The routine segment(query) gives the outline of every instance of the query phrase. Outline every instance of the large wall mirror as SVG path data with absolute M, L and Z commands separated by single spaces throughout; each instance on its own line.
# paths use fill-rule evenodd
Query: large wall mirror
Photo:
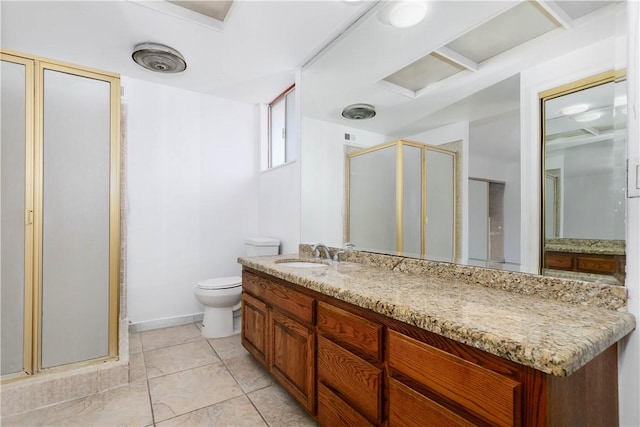
M 626 81 L 611 72 L 548 91 L 541 95 L 543 148 L 542 187 L 543 217 L 542 273 L 548 275 L 594 280 L 606 283 L 624 283 L 625 271 L 626 141 Z
M 626 68 L 626 2 L 611 1 L 429 1 L 425 20 L 409 28 L 394 27 L 388 19 L 400 2 L 378 1 L 359 5 L 368 11 L 303 68 L 300 79 L 301 101 L 301 242 L 308 243 L 322 242 L 335 247 L 345 246 L 345 223 L 348 210 L 345 204 L 347 154 L 351 152 L 400 139 L 446 148 L 456 153 L 458 183 L 456 225 L 457 246 L 453 262 L 540 274 L 542 265 L 540 208 L 540 92 L 610 70 Z M 570 213 L 561 209 L 564 172 L 550 168 L 546 173 L 551 184 L 545 186 L 547 192 L 558 200 L 544 208 L 552 211 L 545 226 L 552 230 L 566 230 L 562 216 Z M 372 104 L 376 113 L 373 118 L 357 120 L 345 118 L 341 113 L 347 105 Z M 414 250 L 401 252 L 407 256 L 442 260 Z M 388 172 L 380 169 L 370 173 L 381 174 Z

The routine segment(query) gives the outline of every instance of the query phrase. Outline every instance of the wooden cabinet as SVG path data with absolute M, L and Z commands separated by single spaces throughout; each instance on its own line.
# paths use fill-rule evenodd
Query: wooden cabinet
M 437 397 L 443 407 L 450 407 L 465 418 L 465 413 L 470 422 L 480 420 L 495 426 L 519 426 L 521 422 L 521 394 L 522 384 L 519 382 L 394 331 L 388 331 L 388 364 L 391 376 L 407 378 Z M 433 410 L 434 404 L 425 398 L 425 412 Z M 395 393 L 396 398 L 408 393 L 399 391 Z M 392 407 L 398 404 L 390 398 Z M 430 425 L 436 426 L 439 424 L 426 421 Z M 402 420 L 402 413 L 397 417 Z
M 318 383 L 328 390 L 319 397 L 318 408 L 318 417 L 325 419 L 325 411 L 332 415 L 337 407 L 349 407 L 348 414 L 357 414 L 370 425 L 381 425 L 383 418 L 382 393 L 383 389 L 382 350 L 382 325 L 322 301 L 317 302 L 317 351 Z
M 266 304 L 248 294 L 244 293 L 242 296 L 242 341 L 245 348 L 261 363 L 266 366 L 267 365 L 266 354 L 266 346 L 268 338 L 267 333 L 267 308 Z
M 311 413 L 315 413 L 315 336 L 313 328 L 314 299 L 282 284 L 248 272 L 243 272 L 242 344 L 260 362 L 265 365 L 274 377 L 295 399 Z
M 623 283 L 626 275 L 626 257 L 623 255 L 612 255 L 550 251 L 544 252 L 544 268 L 559 270 L 606 275 L 610 275 L 615 277 Z
M 431 425 L 441 427 L 470 427 L 476 425 L 443 406 L 435 402 L 429 398 L 398 381 L 389 377 L 387 384 L 388 384 L 389 408 L 388 426 L 393 427 L 423 427 L 427 425 Z
M 310 412 L 314 411 L 315 370 L 314 351 L 314 335 L 313 330 L 301 324 L 284 314 L 271 310 L 269 314 L 269 328 L 270 340 L 268 348 L 269 353 L 268 362 L 268 367 L 271 373 L 287 391 Z
M 556 377 L 435 334 L 253 270 L 244 269 L 243 276 L 243 314 L 242 341 L 247 350 L 269 369 L 274 378 L 324 426 L 415 426 L 426 427 L 459 426 L 606 426 L 617 425 L 617 348 L 614 344 L 570 377 Z

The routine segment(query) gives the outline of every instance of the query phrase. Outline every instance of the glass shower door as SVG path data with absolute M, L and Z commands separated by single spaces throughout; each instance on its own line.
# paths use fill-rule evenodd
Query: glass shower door
M 45 68 L 43 72 L 43 143 L 42 275 L 42 318 L 41 363 L 44 368 L 109 356 L 109 335 L 110 185 L 110 82 Z
M 426 153 L 426 187 L 427 201 L 426 212 L 427 216 L 426 239 L 426 259 L 447 262 L 453 262 L 455 252 L 455 157 L 451 154 L 428 149 Z
M 30 258 L 25 255 L 30 249 L 30 240 L 32 231 L 31 216 L 31 194 L 28 190 L 27 175 L 31 169 L 27 160 L 31 155 L 33 126 L 30 122 L 33 99 L 32 89 L 33 63 L 10 55 L 2 55 L 0 72 L 2 76 L 0 98 L 1 102 L 0 169 L 1 197 L 0 204 L 1 232 L 0 268 L 1 274 L 1 334 L 0 355 L 2 375 L 14 374 L 29 371 L 30 357 L 31 340 L 30 329 L 24 325 L 30 318 L 30 303 L 31 281 Z
M 361 154 L 353 156 L 350 160 L 349 179 L 349 238 L 358 250 L 391 253 L 397 253 L 396 202 L 396 158 L 397 148 L 395 144 L 390 146 L 369 151 L 365 151 Z

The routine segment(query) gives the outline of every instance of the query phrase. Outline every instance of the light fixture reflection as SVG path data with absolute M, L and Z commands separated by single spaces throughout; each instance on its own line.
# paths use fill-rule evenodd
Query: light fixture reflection
M 573 117 L 574 120 L 578 122 L 587 122 L 594 121 L 602 117 L 603 113 L 599 111 L 592 111 Z
M 563 108 L 560 110 L 561 114 L 566 116 L 569 115 L 573 115 L 582 113 L 588 110 L 589 107 L 588 104 L 575 104 Z

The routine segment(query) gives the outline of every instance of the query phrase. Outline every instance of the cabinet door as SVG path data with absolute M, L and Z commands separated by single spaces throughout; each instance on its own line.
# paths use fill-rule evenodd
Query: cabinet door
M 266 366 L 267 364 L 266 360 L 267 328 L 267 308 L 265 304 L 259 300 L 243 292 L 242 299 L 242 342 L 244 347 L 260 362 Z
M 313 413 L 315 397 L 314 388 L 315 371 L 314 352 L 314 335 L 313 331 L 281 313 L 271 310 L 269 314 L 269 332 L 270 342 L 268 359 L 269 369 L 272 374 L 287 391 L 306 408 Z

